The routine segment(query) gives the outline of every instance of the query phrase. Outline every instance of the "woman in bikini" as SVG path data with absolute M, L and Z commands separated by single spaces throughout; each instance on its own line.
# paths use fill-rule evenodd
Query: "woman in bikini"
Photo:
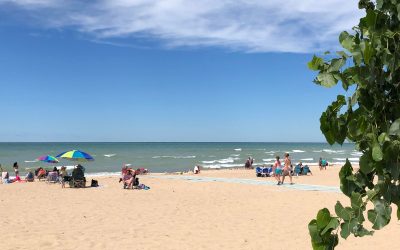
M 282 175 L 282 179 L 281 184 L 285 183 L 284 182 L 285 176 L 288 175 L 290 179 L 290 184 L 293 184 L 292 180 L 291 169 L 291 161 L 289 157 L 289 154 L 287 153 L 286 152 L 284 162 L 284 166 Z

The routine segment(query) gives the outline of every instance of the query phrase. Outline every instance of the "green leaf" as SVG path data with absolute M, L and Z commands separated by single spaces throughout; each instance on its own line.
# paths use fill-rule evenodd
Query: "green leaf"
M 376 20 L 377 20 L 377 16 L 374 10 L 368 10 L 367 13 L 366 18 L 365 16 L 366 24 L 371 28 L 375 28 Z
M 340 224 L 338 219 L 336 218 L 331 218 L 331 219 L 327 226 L 325 227 L 321 233 L 322 235 L 327 233 L 328 231 L 331 232 L 328 230 L 333 230 L 339 227 L 339 223 Z
M 376 7 L 377 9 L 381 9 L 383 5 L 384 0 L 376 0 Z
M 353 36 L 349 35 L 349 33 L 345 31 L 344 31 L 340 34 L 339 39 L 339 41 L 342 46 L 349 51 L 353 50 L 352 49 L 353 43 Z
M 382 160 L 383 158 L 383 153 L 381 147 L 378 143 L 376 143 L 373 145 L 372 152 L 372 156 L 373 160 L 378 162 Z
M 382 144 L 387 141 L 390 141 L 390 139 L 388 135 L 386 135 L 388 134 L 384 132 L 380 134 L 378 138 L 378 142 Z
M 338 217 L 346 221 L 348 221 L 350 220 L 352 216 L 352 212 L 351 208 L 344 208 L 340 202 L 338 200 L 335 206 L 335 212 Z
M 320 66 L 323 65 L 323 59 L 314 55 L 312 60 L 308 63 L 308 68 L 315 71 L 318 70 L 319 70 Z
M 376 230 L 378 230 L 382 228 L 388 224 L 390 221 L 392 208 L 387 203 L 382 200 L 375 200 L 374 203 L 375 206 L 373 210 L 368 210 L 368 220 L 373 224 L 372 228 Z
M 345 63 L 346 62 L 345 59 L 341 58 L 336 58 L 331 60 L 331 63 L 329 67 L 328 72 L 335 72 L 340 70 L 340 69 Z
M 374 231 L 370 231 L 366 229 L 360 224 L 356 225 L 353 231 L 353 233 L 355 236 L 356 237 L 370 236 L 373 235 Z
M 357 209 L 361 208 L 363 203 L 362 199 L 362 195 L 360 193 L 354 192 L 351 195 L 351 205 L 353 208 L 357 208 Z
M 333 75 L 334 74 L 329 73 L 321 72 L 323 73 L 319 73 L 318 77 L 317 75 L 317 80 L 322 86 L 327 87 L 332 87 L 336 85 L 338 81 Z
M 340 234 L 342 238 L 347 239 L 348 235 L 349 237 L 350 233 L 352 233 L 354 228 L 358 223 L 356 219 L 352 219 L 349 221 L 345 222 L 340 225 L 341 226 L 341 230 Z
M 400 207 L 398 204 L 397 209 L 397 217 L 399 221 L 400 219 Z
M 372 163 L 371 162 L 372 159 L 370 158 L 368 154 L 363 154 L 360 158 L 359 162 L 360 168 L 360 169 L 364 174 L 368 174 L 373 171 L 374 167 Z
M 309 233 L 312 239 L 313 244 L 314 243 L 321 243 L 322 241 L 322 239 L 319 232 L 321 232 L 318 229 L 317 222 L 314 218 L 308 225 Z
M 395 135 L 400 136 L 400 118 L 396 120 L 391 124 L 389 131 L 390 136 L 391 135 Z
M 318 229 L 322 230 L 323 229 L 327 226 L 331 219 L 330 213 L 328 209 L 326 208 L 320 209 L 317 215 L 317 221 L 316 221 Z
M 398 3 L 397 5 L 397 11 L 398 15 L 397 13 L 397 18 L 400 19 L 400 6 Z
M 367 64 L 368 65 L 371 58 L 374 52 L 374 50 L 371 46 L 369 42 L 365 42 L 363 54 L 364 54 L 364 60 L 365 64 Z

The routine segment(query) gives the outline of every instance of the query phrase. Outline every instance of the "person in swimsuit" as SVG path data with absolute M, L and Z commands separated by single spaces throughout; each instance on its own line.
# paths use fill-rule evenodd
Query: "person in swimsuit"
M 16 161 L 13 165 L 13 168 L 15 172 L 16 177 L 17 176 L 19 176 L 19 167 L 17 162 Z
M 278 156 L 276 156 L 276 160 L 273 167 L 273 172 L 275 176 L 275 178 L 278 182 L 277 185 L 281 185 L 282 183 L 280 179 L 282 172 L 282 168 L 280 160 L 279 161 L 280 157 Z
M 293 184 L 292 180 L 291 167 L 291 161 L 289 157 L 289 154 L 287 153 L 286 152 L 284 162 L 284 166 L 282 175 L 282 179 L 281 184 L 285 183 L 284 182 L 285 176 L 287 176 L 288 175 L 290 179 L 290 184 Z

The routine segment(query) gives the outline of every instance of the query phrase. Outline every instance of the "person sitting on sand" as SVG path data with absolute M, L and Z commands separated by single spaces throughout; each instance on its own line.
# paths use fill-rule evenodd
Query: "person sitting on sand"
M 193 172 L 195 173 L 193 174 L 199 174 L 200 172 L 200 168 L 197 164 L 194 168 Z
M 280 180 L 282 172 L 282 168 L 280 160 L 280 157 L 278 156 L 276 156 L 276 160 L 273 167 L 273 171 L 275 178 L 278 182 L 278 185 L 281 185 L 281 180 Z
M 84 169 L 80 164 L 75 168 L 74 169 L 72 173 L 72 178 L 75 180 L 81 180 L 86 181 L 84 174 Z
M 282 179 L 281 184 L 285 183 L 284 182 L 285 176 L 287 176 L 288 175 L 290 179 L 290 184 L 293 184 L 292 180 L 291 167 L 291 160 L 290 160 L 288 152 L 287 154 L 286 152 L 284 162 L 284 166 L 282 174 Z
M 1 174 L 1 179 L 3 183 L 9 183 L 9 173 L 6 171 L 3 172 L 3 170 Z
M 320 156 L 319 162 L 319 166 L 320 170 L 325 169 L 325 171 L 328 164 L 326 160 L 323 160 Z
M 44 170 L 44 169 L 40 167 L 38 170 L 37 175 L 37 177 L 39 180 L 46 177 L 46 170 Z
M 55 168 L 54 166 L 53 171 L 53 172 L 57 172 L 57 175 L 59 175 L 59 171 L 56 166 Z
M 128 189 L 133 187 L 136 176 L 136 171 L 132 169 L 129 169 L 125 174 L 123 177 L 124 187 L 127 187 Z
M 119 180 L 119 183 L 123 181 L 124 176 L 127 174 L 128 170 L 128 166 L 124 164 L 121 170 L 121 176 Z
M 25 181 L 29 182 L 33 182 L 34 180 L 34 175 L 32 171 L 29 171 L 25 178 Z

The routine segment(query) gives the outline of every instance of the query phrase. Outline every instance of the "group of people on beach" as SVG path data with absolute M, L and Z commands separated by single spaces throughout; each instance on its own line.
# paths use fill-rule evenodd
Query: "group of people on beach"
M 284 163 L 283 167 L 282 165 L 279 156 L 276 156 L 276 159 L 272 169 L 273 174 L 274 173 L 275 178 L 278 182 L 277 185 L 282 185 L 284 182 L 286 176 L 289 176 L 290 180 L 290 184 L 293 184 L 292 179 L 292 167 L 291 160 L 289 157 L 289 153 L 285 153 Z
M 27 173 L 24 179 L 21 178 L 19 171 L 19 167 L 17 161 L 13 165 L 13 169 L 15 174 L 15 178 L 10 178 L 9 172 L 5 171 L 0 164 L 0 168 L 1 178 L 2 183 L 26 182 L 32 182 L 36 179 L 40 181 L 41 180 L 49 180 L 61 183 L 63 188 L 65 186 L 65 182 L 68 182 L 73 179 L 79 180 L 86 181 L 86 179 L 84 175 L 85 169 L 82 165 L 78 164 L 72 171 L 71 175 L 69 175 L 65 166 L 63 166 L 59 169 L 55 167 L 50 171 L 40 167 L 34 170 L 34 172 L 30 170 Z
M 253 167 L 253 165 L 254 159 L 250 157 L 249 156 L 245 163 L 245 168 L 248 169 L 252 169 Z

